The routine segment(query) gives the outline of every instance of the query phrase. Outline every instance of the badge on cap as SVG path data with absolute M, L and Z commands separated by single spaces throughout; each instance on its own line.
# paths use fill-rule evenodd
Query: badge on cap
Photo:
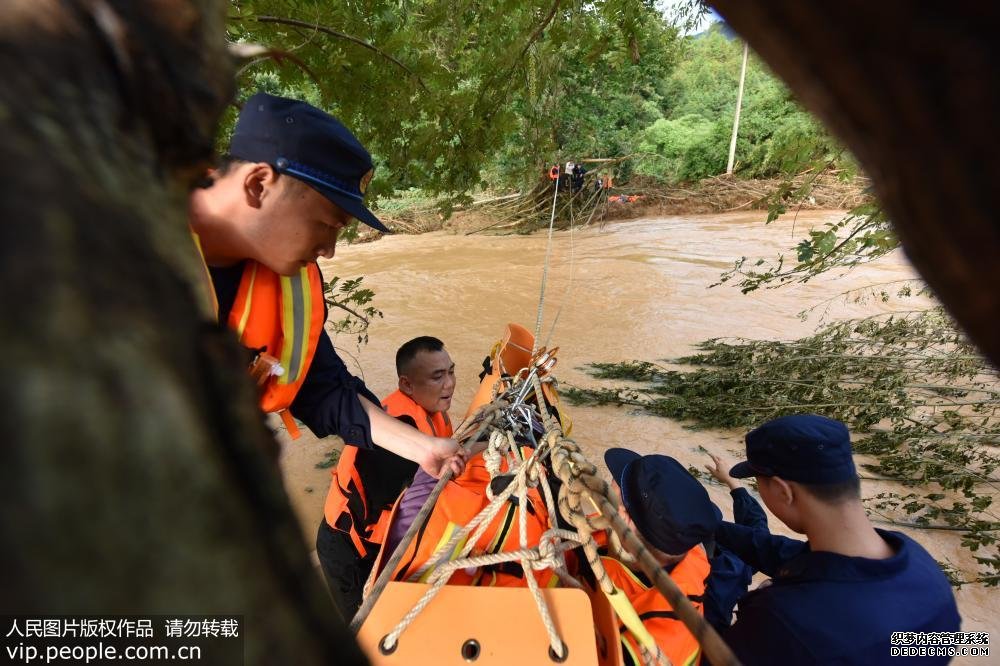
M 373 176 L 374 168 L 371 168 L 363 175 L 359 183 L 359 190 L 363 196 L 366 192 L 367 188 Z

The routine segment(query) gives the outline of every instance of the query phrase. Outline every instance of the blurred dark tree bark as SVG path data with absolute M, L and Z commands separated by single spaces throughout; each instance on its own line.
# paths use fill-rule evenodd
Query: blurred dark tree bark
M 903 0 L 812 2 L 797 0 L 710 0 L 732 27 L 854 153 L 874 182 L 877 196 L 887 208 L 909 258 L 978 347 L 1000 368 L 1000 201 L 998 197 L 1000 136 L 995 128 L 1000 101 L 1000 41 L 996 37 L 1000 6 L 995 3 L 914 3 Z
M 336 612 L 311 564 L 276 469 L 276 446 L 260 416 L 238 347 L 230 334 L 210 320 L 186 218 L 186 196 L 192 181 L 207 165 L 219 115 L 232 95 L 233 63 L 224 48 L 224 14 L 228 4 L 218 0 L 14 0 L 0 4 L 0 169 L 0 295 L 5 378 L 0 394 L 9 420 L 0 466 L 0 612 L 26 614 L 130 613 L 135 614 L 242 614 L 246 664 L 364 663 L 364 659 Z

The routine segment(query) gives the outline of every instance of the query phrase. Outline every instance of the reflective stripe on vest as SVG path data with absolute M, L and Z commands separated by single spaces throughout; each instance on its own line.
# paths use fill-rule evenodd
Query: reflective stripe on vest
M 651 634 L 664 655 L 674 664 L 685 665 L 697 663 L 700 652 L 700 645 L 681 620 L 677 618 L 671 606 L 655 587 L 648 586 L 620 562 L 612 558 L 602 557 L 602 562 L 612 582 L 623 592 L 642 622 L 643 628 Z M 702 546 L 697 546 L 688 552 L 669 574 L 671 578 L 697 609 L 703 615 L 703 597 L 705 590 L 705 580 L 711 571 L 707 556 Z M 632 657 L 635 664 L 642 663 L 640 656 L 640 642 L 624 624 L 620 629 L 623 650 Z
M 305 373 L 305 359 L 307 340 L 307 326 L 306 317 L 311 308 L 311 296 L 309 286 L 308 268 L 304 268 L 298 275 L 280 278 L 282 298 L 282 328 L 284 339 L 291 342 L 282 345 L 282 354 L 279 359 L 287 371 L 277 379 L 279 384 L 296 383 Z
M 426 563 L 434 560 L 456 529 L 467 524 L 491 502 L 485 492 L 491 480 L 481 453 L 470 460 L 462 474 L 446 485 L 431 512 L 410 543 L 393 576 L 396 581 L 410 580 Z M 519 527 L 521 511 L 509 500 L 486 528 L 470 552 L 470 556 L 513 551 L 520 549 Z M 452 584 L 466 585 L 522 587 L 528 585 L 519 564 L 511 563 L 494 567 L 483 567 L 476 571 L 459 570 L 452 573 L 450 580 Z M 538 544 L 541 536 L 550 527 L 546 505 L 537 488 L 530 488 L 527 494 L 528 508 L 523 512 L 526 517 L 527 546 L 532 547 Z M 551 587 L 558 584 L 558 577 L 549 569 L 531 572 L 541 587 Z M 458 558 L 461 547 L 457 547 L 443 559 L 449 561 Z M 421 575 L 420 580 L 425 582 L 433 568 Z M 523 459 L 526 453 L 519 449 L 516 454 Z M 506 460 L 501 469 L 506 471 Z
M 280 412 L 290 406 L 303 382 L 315 352 L 326 317 L 321 273 L 316 263 L 311 263 L 292 276 L 281 276 L 259 263 L 248 260 L 227 324 L 237 333 L 242 344 L 251 349 L 264 348 L 266 352 L 279 360 L 285 372 L 268 380 L 260 399 L 261 408 L 266 412 Z
M 324 508 L 324 515 L 328 525 L 349 535 L 358 553 L 364 557 L 367 553 L 365 542 L 381 545 L 388 531 L 388 523 L 391 507 L 369 507 L 363 481 L 355 465 L 358 448 L 346 443 L 333 473 L 333 477 Z M 385 399 L 382 403 L 388 414 L 393 417 L 406 416 L 412 418 L 418 429 L 426 435 L 438 437 L 450 437 L 453 433 L 451 422 L 446 412 L 430 414 L 402 392 L 397 390 Z
M 214 320 L 218 319 L 219 311 L 219 307 L 217 298 L 212 280 L 210 271 L 205 260 L 199 236 L 191 230 L 191 235 L 197 251 L 200 265 L 201 289 L 200 294 L 209 309 Z

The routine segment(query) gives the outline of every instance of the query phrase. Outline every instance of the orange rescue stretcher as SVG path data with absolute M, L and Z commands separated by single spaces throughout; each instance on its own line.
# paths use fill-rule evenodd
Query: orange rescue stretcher
M 416 617 L 391 649 L 385 649 L 382 641 L 404 616 L 411 611 L 430 586 L 424 582 L 389 581 L 356 635 L 373 665 L 449 665 L 488 664 L 526 666 L 537 664 L 562 664 L 584 666 L 619 666 L 623 661 L 618 619 L 608 600 L 599 590 L 579 589 L 555 586 L 542 589 L 551 617 L 566 650 L 561 656 L 552 652 L 548 635 L 531 592 L 526 586 L 482 586 L 468 583 L 470 576 L 455 576 L 467 584 L 448 583 Z M 502 338 L 491 350 L 491 372 L 485 376 L 468 410 L 467 419 L 493 400 L 497 385 L 507 377 L 518 374 L 532 363 L 533 335 L 518 324 L 508 324 Z M 555 407 L 564 433 L 568 435 L 571 425 L 560 407 L 559 397 L 553 385 L 545 382 L 542 386 L 546 406 Z M 380 552 L 368 588 L 392 553 Z M 475 469 L 481 454 L 471 460 L 468 469 Z M 554 363 L 552 355 L 548 359 L 550 368 Z

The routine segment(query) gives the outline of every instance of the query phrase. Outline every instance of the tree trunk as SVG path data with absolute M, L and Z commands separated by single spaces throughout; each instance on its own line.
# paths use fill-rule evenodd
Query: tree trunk
M 1000 44 L 995 35 L 1000 6 L 994 3 L 915 3 L 902 0 L 815 2 L 796 0 L 711 0 L 712 4 L 813 112 L 852 150 L 874 182 L 876 194 L 888 211 L 909 258 L 976 344 L 995 364 L 1000 367 L 1000 201 L 996 198 L 1000 169 L 996 157 L 1000 142 L 995 126 L 1000 96 Z
M 232 63 L 224 49 L 224 2 L 203 0 L 16 0 L 0 4 L 0 161 L 1 165 L 0 284 L 6 376 L 0 396 L 11 421 L 0 459 L 0 612 L 24 614 L 241 614 L 246 664 L 364 663 L 364 659 L 333 607 L 310 562 L 277 472 L 276 447 L 259 414 L 242 355 L 232 335 L 209 317 L 186 216 L 188 186 L 207 164 L 219 116 L 232 93 Z

